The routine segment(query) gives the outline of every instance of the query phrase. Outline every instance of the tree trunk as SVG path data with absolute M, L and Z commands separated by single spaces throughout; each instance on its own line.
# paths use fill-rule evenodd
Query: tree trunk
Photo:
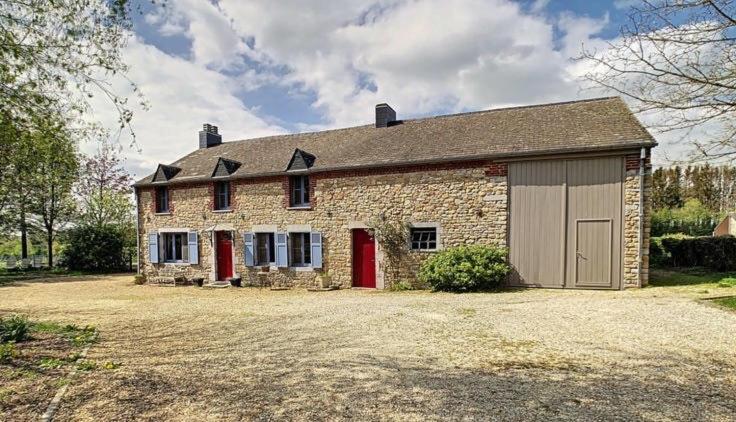
M 25 213 L 25 209 L 24 205 L 21 205 L 20 212 L 20 220 L 21 242 L 21 259 L 28 259 L 28 249 L 27 228 L 26 217 Z
M 53 268 L 53 229 L 47 229 L 47 236 L 48 258 L 48 266 L 49 268 Z

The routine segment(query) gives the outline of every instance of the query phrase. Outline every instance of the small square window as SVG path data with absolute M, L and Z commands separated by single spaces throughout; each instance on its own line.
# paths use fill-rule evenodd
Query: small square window
M 214 210 L 230 210 L 230 182 L 219 182 L 215 183 L 215 187 Z
M 165 213 L 169 212 L 169 192 L 167 187 L 156 187 L 156 213 Z
M 310 204 L 310 197 L 309 176 L 295 176 L 290 178 L 290 207 L 308 207 Z
M 411 240 L 411 250 L 437 250 L 437 228 L 412 228 L 410 232 Z

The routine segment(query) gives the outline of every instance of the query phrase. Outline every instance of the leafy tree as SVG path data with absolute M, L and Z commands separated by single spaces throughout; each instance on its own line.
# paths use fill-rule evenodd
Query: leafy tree
M 733 157 L 736 152 L 736 63 L 734 57 L 736 22 L 736 2 L 729 0 L 642 0 L 632 7 L 627 24 L 622 26 L 619 38 L 609 43 L 606 49 L 600 51 L 585 49 L 580 58 L 591 65 L 591 70 L 584 76 L 596 85 L 612 90 L 632 100 L 637 111 L 643 113 L 666 113 L 667 117 L 650 127 L 662 131 L 686 130 L 690 132 L 707 124 L 718 128 L 718 135 L 709 140 L 699 140 L 691 136 L 696 152 L 695 158 L 706 159 Z
M 29 124 L 34 117 L 63 115 L 68 118 L 86 113 L 89 109 L 89 98 L 99 94 L 108 98 L 117 109 L 121 127 L 129 126 L 132 115 L 126 99 L 113 91 L 107 79 L 113 75 L 123 76 L 127 68 L 120 55 L 130 35 L 130 14 L 131 2 L 126 0 L 5 0 L 0 3 L 0 113 L 6 113 L 22 124 Z
M 131 201 L 131 190 L 132 178 L 122 165 L 122 160 L 117 156 L 118 149 L 108 142 L 102 142 L 95 155 L 85 158 L 81 168 L 80 177 L 76 185 L 76 192 L 81 200 L 82 208 L 81 223 L 102 226 L 108 224 L 132 224 L 133 210 L 133 205 Z
M 45 124 L 31 134 L 29 144 L 33 145 L 35 170 L 30 185 L 31 191 L 28 199 L 30 208 L 45 231 L 49 266 L 53 264 L 53 245 L 56 231 L 70 221 L 75 214 L 76 204 L 72 196 L 72 188 L 78 169 L 78 158 L 73 143 L 69 141 L 69 134 L 66 130 L 63 122 L 45 122 Z
M 70 269 L 75 270 L 98 271 L 117 271 L 126 269 L 125 242 L 126 234 L 123 228 L 111 225 L 97 226 L 84 225 L 71 228 L 66 235 L 68 246 L 65 252 L 65 265 Z

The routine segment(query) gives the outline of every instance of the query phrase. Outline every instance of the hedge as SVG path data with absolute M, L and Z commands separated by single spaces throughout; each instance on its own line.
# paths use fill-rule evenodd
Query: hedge
M 420 280 L 432 286 L 433 290 L 438 291 L 464 292 L 491 289 L 501 286 L 510 269 L 507 263 L 507 250 L 503 248 L 481 245 L 468 245 L 449 248 L 435 254 L 426 260 L 420 267 L 419 276 Z
M 699 237 L 667 236 L 658 239 L 653 237 L 650 248 L 650 259 L 653 265 L 665 265 L 679 267 L 704 267 L 719 271 L 729 271 L 736 270 L 736 237 L 730 236 L 720 236 L 716 237 L 706 236 Z

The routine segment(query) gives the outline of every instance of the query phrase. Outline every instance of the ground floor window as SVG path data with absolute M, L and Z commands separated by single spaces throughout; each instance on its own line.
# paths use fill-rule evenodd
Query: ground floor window
M 260 265 L 262 266 L 269 265 L 275 262 L 274 233 L 255 233 L 256 248 L 255 259 L 256 265 Z
M 164 258 L 164 262 L 189 262 L 189 252 L 187 240 L 187 233 L 162 233 L 162 246 Z
M 420 227 L 410 229 L 411 243 L 411 250 L 437 250 L 437 227 Z
M 290 233 L 289 238 L 290 246 L 289 251 L 290 265 L 296 267 L 311 266 L 311 243 L 310 239 L 311 233 Z

